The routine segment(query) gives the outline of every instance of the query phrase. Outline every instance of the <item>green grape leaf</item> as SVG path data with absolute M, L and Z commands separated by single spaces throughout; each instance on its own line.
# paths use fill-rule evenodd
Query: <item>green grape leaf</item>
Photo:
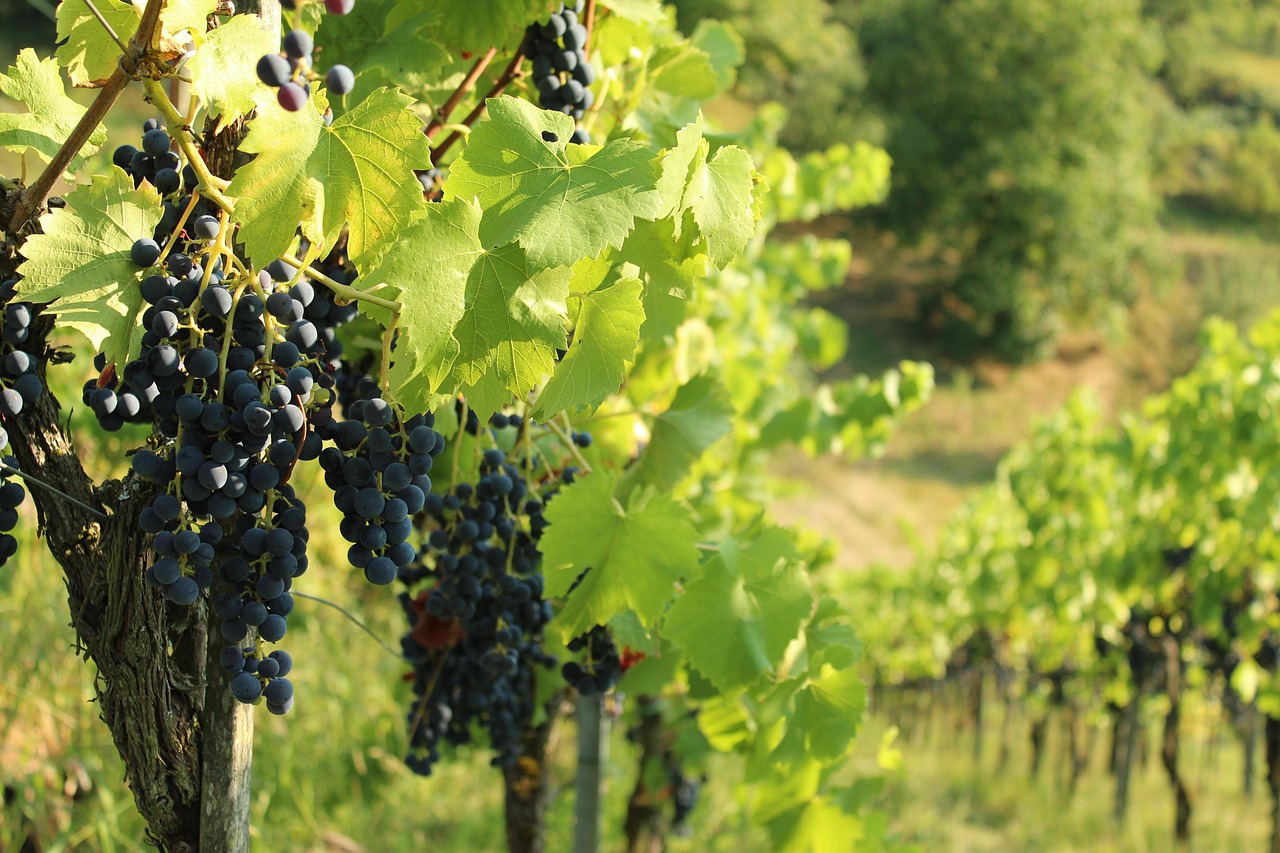
M 676 132 L 676 144 L 662 153 L 659 165 L 660 176 L 655 186 L 663 199 L 657 218 L 666 218 L 686 209 L 688 205 L 683 203 L 686 191 L 694 171 L 705 164 L 708 146 L 703 137 L 703 118 L 700 112 L 697 119 Z
M 755 231 L 757 218 L 754 206 L 754 166 L 748 152 L 735 146 L 724 146 L 708 159 L 709 144 L 703 136 L 703 122 L 700 114 L 697 119 L 676 132 L 677 144 L 663 153 L 657 186 L 662 198 L 659 217 L 672 217 L 678 226 L 675 234 L 681 235 L 686 224 L 684 213 L 690 211 L 702 245 L 712 263 L 721 268 L 742 254 Z
M 672 95 L 693 100 L 702 100 L 713 96 L 719 89 L 718 75 L 711 58 L 707 53 L 688 42 L 658 47 L 649 63 L 654 88 Z
M 846 853 L 850 850 L 863 849 L 863 841 L 870 841 L 874 845 L 878 836 L 869 831 L 862 817 L 845 813 L 829 796 L 817 796 L 791 808 L 775 817 L 767 825 L 774 849 L 780 853 Z
M 707 274 L 708 267 L 706 255 L 693 239 L 693 229 L 686 229 L 677 237 L 675 221 L 669 217 L 652 222 L 639 221 L 619 252 L 619 257 L 639 267 L 645 280 L 643 299 L 645 321 L 641 329 L 642 340 L 657 342 L 673 334 L 685 318 L 688 302 L 693 296 L 697 282 Z
M 122 51 L 84 2 L 61 2 L 56 11 L 57 39 L 61 44 L 56 54 L 59 63 L 66 68 L 74 86 L 91 88 L 102 87 L 117 67 Z M 190 45 L 199 46 L 204 39 L 207 18 L 217 6 L 217 0 L 169 0 L 161 11 L 158 44 L 159 57 L 172 59 L 182 56 Z M 127 43 L 140 23 L 147 0 L 96 0 L 95 5 L 120 40 Z
M 434 38 L 452 49 L 477 53 L 485 52 L 491 46 L 514 48 L 519 45 L 529 24 L 546 21 L 559 5 L 551 0 L 436 0 L 431 4 L 437 16 Z M 403 0 L 402 5 L 418 9 L 423 5 L 421 0 Z
M 57 39 L 61 44 L 56 53 L 57 62 L 65 67 L 74 87 L 101 87 L 117 66 L 121 53 L 119 48 L 85 4 L 81 2 L 61 2 L 56 9 Z M 98 0 L 94 3 L 117 35 L 126 42 L 132 35 L 140 22 L 141 8 L 123 0 Z
M 692 665 L 723 692 L 742 687 L 778 666 L 788 646 L 796 638 L 814 603 L 806 574 L 788 533 L 774 527 L 745 547 L 732 539 L 722 542 L 717 556 L 707 563 L 703 577 L 689 585 L 669 609 L 664 623 L 664 636 L 683 649 Z
M 63 81 L 56 61 L 52 58 L 40 60 L 29 47 L 18 53 L 15 66 L 11 66 L 7 75 L 0 75 L 0 93 L 25 105 L 30 111 L 26 113 L 8 112 L 0 114 L 0 146 L 17 154 L 32 149 L 44 162 L 51 162 L 86 110 L 66 95 Z M 105 129 L 99 126 L 68 166 L 74 172 L 86 159 L 96 153 L 106 139 Z
M 42 233 L 31 235 L 23 245 L 24 262 L 18 271 L 23 276 L 16 289 L 22 300 L 50 304 L 48 310 L 57 315 L 60 326 L 73 328 L 86 336 L 108 360 L 123 364 L 139 352 L 144 330 L 140 317 L 146 306 L 137 283 L 142 272 L 130 259 L 130 249 L 139 236 L 152 234 L 162 214 L 161 199 L 148 182 L 135 189 L 131 178 L 114 165 L 106 175 L 94 176 L 91 184 L 80 186 L 66 196 L 67 207 L 41 216 Z
M 606 0 L 603 5 L 607 7 L 609 11 L 621 18 L 632 21 L 644 23 L 657 23 L 666 19 L 660 0 Z
M 771 757 L 785 764 L 810 759 L 828 763 L 838 760 L 848 753 L 860 727 L 866 704 L 866 688 L 857 669 L 840 669 L 824 664 L 818 672 L 795 696 L 794 712 L 788 722 L 786 734 Z
M 346 64 L 357 76 L 357 88 L 345 98 L 354 103 L 378 86 L 394 87 L 414 97 L 422 97 L 438 78 L 441 70 L 451 60 L 448 52 L 435 41 L 436 16 L 412 8 L 396 7 L 395 0 L 360 0 L 360 14 L 342 16 L 325 15 L 316 36 L 317 43 L 325 45 L 325 64 Z
M 276 37 L 262 27 L 255 15 L 236 15 L 209 33 L 206 41 L 186 66 L 192 80 L 192 94 L 203 102 L 210 116 L 219 117 L 216 131 L 220 130 L 255 107 L 255 97 L 260 96 L 263 85 L 257 77 L 256 63 L 264 54 L 278 52 L 279 46 Z
M 676 592 L 676 584 L 699 574 L 696 530 L 688 522 L 689 511 L 668 497 L 650 491 L 634 494 L 624 508 L 614 496 L 617 474 L 601 470 L 585 476 L 563 490 L 545 509 L 549 525 L 541 540 L 547 596 L 568 598 L 556 619 L 565 638 L 579 635 L 597 624 L 604 625 L 616 615 L 630 609 L 645 627 L 654 625 Z M 581 582 L 569 592 L 581 574 Z
M 482 249 L 477 238 L 481 214 L 478 204 L 451 201 L 429 206 L 401 235 L 399 240 L 377 259 L 373 268 L 362 274 L 355 285 L 366 291 L 376 284 L 390 285 L 385 295 L 399 300 L 402 306 L 398 327 L 401 336 L 393 356 L 390 378 L 397 400 L 414 411 L 438 392 L 460 350 L 451 332 L 464 315 L 467 280 Z M 367 311 L 386 324 L 391 318 L 373 305 Z
M 487 252 L 478 238 L 483 218 L 478 203 L 454 200 L 428 206 L 361 278 L 357 286 L 366 291 L 381 284 L 389 285 L 384 295 L 397 298 L 403 306 L 397 328 L 401 331 L 390 374 L 397 400 L 414 409 L 441 394 L 466 392 L 474 409 L 496 410 L 513 394 L 523 396 L 554 371 L 556 350 L 564 347 L 569 269 L 538 270 L 529 266 L 523 250 L 512 244 Z
M 514 244 L 478 254 L 467 283 L 466 309 L 454 332 L 460 350 L 452 373 L 462 383 L 473 385 L 492 371 L 512 393 L 524 394 L 554 370 L 555 351 L 563 347 L 566 339 L 565 324 L 569 274 L 567 269 L 537 270 L 528 262 L 524 250 Z
M 709 260 L 720 269 L 743 253 L 756 228 L 756 214 L 754 209 L 753 184 L 754 167 L 749 154 L 735 145 L 719 148 L 708 162 L 694 173 L 685 198 L 706 244 Z
M 704 19 L 698 22 L 690 39 L 691 43 L 709 56 L 710 64 L 716 75 L 719 91 L 727 91 L 736 80 L 738 68 L 746 59 L 745 44 L 742 38 L 730 24 L 712 19 Z
M 560 412 L 581 409 L 592 409 L 620 387 L 628 364 L 633 361 L 644 316 L 641 298 L 642 284 L 624 264 L 608 269 L 608 277 L 599 286 L 578 294 L 576 314 L 573 319 L 574 334 L 566 353 L 539 396 L 533 416 L 541 421 Z
M 487 247 L 517 242 L 526 249 L 531 264 L 541 267 L 570 265 L 585 257 L 594 257 L 607 246 L 620 247 L 637 219 L 654 219 L 660 203 L 650 151 L 632 140 L 615 139 L 603 147 L 568 144 L 575 123 L 566 115 L 541 109 L 522 99 L 506 97 L 488 100 L 490 118 L 474 128 L 464 151 L 452 165 L 445 195 L 462 198 L 478 197 L 485 211 L 480 237 Z
M 237 198 L 236 219 L 244 228 L 246 250 L 260 266 L 288 250 L 299 222 L 313 218 L 326 247 L 337 239 L 345 223 L 348 227 L 347 253 L 357 265 L 383 248 L 383 243 L 409 223 L 412 214 L 424 205 L 421 188 L 412 170 L 430 167 L 429 147 L 407 96 L 387 89 L 380 89 L 327 126 L 320 113 L 328 105 L 322 92 L 312 96 L 302 110 L 292 114 L 273 104 L 262 105 L 240 149 L 259 156 L 237 171 L 227 193 Z
M 733 409 L 726 389 L 715 377 L 705 374 L 696 377 L 679 389 L 669 408 L 655 419 L 649 444 L 624 479 L 624 493 L 639 485 L 651 485 L 664 492 L 670 491 L 686 476 L 692 464 L 705 450 L 730 431 Z

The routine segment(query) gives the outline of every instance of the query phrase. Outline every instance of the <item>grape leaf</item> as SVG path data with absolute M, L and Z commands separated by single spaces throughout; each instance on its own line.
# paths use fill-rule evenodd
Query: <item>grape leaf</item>
M 66 68 L 74 86 L 92 88 L 101 87 L 116 68 L 121 54 L 119 47 L 84 2 L 61 2 L 56 10 L 57 40 L 65 43 L 55 52 L 59 63 Z M 207 18 L 217 6 L 217 0 L 169 0 L 161 11 L 158 56 L 173 59 L 184 54 L 190 44 L 199 45 L 204 39 Z M 127 43 L 138 28 L 147 0 L 96 0 L 95 5 L 121 41 Z
M 757 217 L 754 202 L 753 187 L 754 165 L 747 151 L 734 146 L 721 147 L 708 159 L 709 146 L 703 135 L 703 121 L 700 113 L 698 119 L 676 133 L 677 144 L 665 152 L 660 164 L 661 176 L 657 184 L 662 196 L 661 217 L 673 217 L 678 226 L 677 237 L 683 232 L 685 211 L 690 211 L 700 239 L 712 263 L 721 268 L 742 254 L 755 231 Z
M 644 23 L 654 23 L 664 21 L 666 17 L 660 0 L 607 0 L 603 3 L 609 11 L 624 19 Z
M 395 0 L 360 0 L 359 14 L 341 16 L 325 14 L 315 40 L 323 45 L 326 64 L 346 64 L 357 76 L 356 90 L 346 96 L 349 103 L 361 100 L 366 93 L 379 86 L 395 87 L 414 97 L 422 97 L 440 75 L 441 69 L 451 60 L 448 52 L 435 41 L 437 16 L 413 7 L 396 7 Z
M 622 247 L 619 257 L 639 267 L 645 281 L 643 300 L 645 321 L 640 331 L 643 341 L 659 341 L 673 334 L 685 318 L 688 301 L 693 297 L 696 283 L 708 273 L 707 257 L 693 238 L 694 228 L 685 228 L 680 236 L 676 235 L 676 225 L 673 219 L 665 218 L 652 222 L 640 221 Z
M 501 406 L 513 394 L 524 396 L 553 371 L 555 352 L 565 345 L 566 299 L 568 293 L 569 269 L 539 270 L 529 267 L 523 250 L 512 244 L 487 252 L 478 238 L 483 218 L 478 203 L 453 200 L 428 206 L 357 284 L 364 289 L 386 283 L 403 305 L 398 327 L 401 332 L 390 375 L 398 400 L 414 409 L 439 394 L 464 391 L 475 409 Z
M 460 350 L 451 332 L 464 314 L 467 280 L 482 249 L 478 240 L 480 209 L 475 203 L 449 201 L 429 206 L 355 284 L 364 291 L 377 284 L 391 285 L 387 297 L 398 299 L 402 305 L 398 327 L 401 336 L 394 353 L 390 376 L 397 400 L 416 411 L 439 390 Z M 367 310 L 385 324 L 391 319 L 374 306 Z
M 488 100 L 490 119 L 477 125 L 468 139 L 467 147 L 451 167 L 450 178 L 444 187 L 447 196 L 479 199 L 485 211 L 480 237 L 487 247 L 516 241 L 525 248 L 532 265 L 543 267 L 572 264 L 585 257 L 594 257 L 607 246 L 620 246 L 637 219 L 654 219 L 660 203 L 650 151 L 632 140 L 615 139 L 603 147 L 567 144 L 575 125 L 567 115 L 543 110 L 524 100 L 504 97 Z
M 539 396 L 533 416 L 542 421 L 562 411 L 596 407 L 610 394 L 618 390 L 625 375 L 626 366 L 633 361 L 644 316 L 640 299 L 642 284 L 625 265 L 605 265 L 608 275 L 599 285 L 587 290 L 574 286 L 578 294 L 573 338 L 565 355 Z
M 27 106 L 30 113 L 0 113 L 0 146 L 15 153 L 33 150 L 46 162 L 50 162 L 85 113 L 85 109 L 67 96 L 57 62 L 52 58 L 40 60 L 32 49 L 22 49 L 8 75 L 0 75 L 0 93 Z M 72 171 L 78 169 L 85 159 L 95 154 L 106 139 L 105 129 L 99 126 L 69 165 Z
M 421 187 L 412 170 L 430 167 L 429 148 L 419 120 L 409 108 L 411 98 L 382 87 L 327 126 L 320 114 L 327 105 L 322 92 L 312 96 L 302 110 L 293 114 L 272 103 L 261 106 L 241 149 L 259 156 L 237 171 L 227 192 L 238 199 L 235 219 L 244 226 L 246 249 L 260 266 L 287 251 L 297 226 L 312 207 L 326 246 L 337 239 L 345 222 L 348 226 L 348 254 L 357 265 L 374 253 L 388 236 L 398 233 L 423 205 Z
M 209 33 L 206 41 L 186 66 L 192 78 L 192 93 L 204 103 L 210 116 L 219 116 L 216 132 L 255 108 L 255 96 L 260 95 L 262 87 L 256 73 L 256 62 L 265 54 L 278 52 L 279 45 L 276 37 L 264 28 L 255 15 L 236 15 Z
M 774 527 L 745 547 L 732 539 L 723 542 L 716 557 L 707 563 L 703 577 L 689 585 L 668 611 L 664 624 L 664 636 L 683 648 L 691 664 L 721 690 L 726 692 L 743 686 L 776 667 L 810 613 L 813 601 L 807 578 L 788 534 Z
M 432 5 L 437 17 L 434 38 L 452 49 L 477 53 L 484 52 L 491 46 L 514 48 L 520 43 L 529 24 L 546 21 L 559 5 L 551 0 L 436 0 Z M 417 9 L 422 6 L 421 0 L 403 0 L 403 4 Z
M 107 359 L 122 364 L 139 352 L 144 330 L 139 317 L 146 307 L 137 282 L 142 272 L 130 259 L 130 248 L 140 236 L 152 234 L 162 214 L 160 196 L 147 182 L 135 189 L 131 178 L 114 165 L 106 175 L 94 176 L 91 184 L 80 186 L 66 196 L 67 207 L 41 216 L 42 233 L 31 235 L 22 247 L 27 259 L 19 269 L 18 295 L 25 301 L 51 304 L 48 310 L 58 315 L 59 325 L 71 327 L 84 334 Z
M 624 493 L 639 485 L 652 485 L 664 492 L 670 491 L 687 475 L 693 462 L 709 447 L 730 430 L 733 411 L 726 389 L 718 380 L 707 374 L 701 374 L 680 388 L 669 408 L 655 419 L 650 442 L 635 465 L 624 478 Z
M 723 268 L 731 261 L 742 254 L 755 231 L 756 218 L 752 191 L 754 169 L 749 153 L 735 145 L 719 148 L 706 164 L 693 175 L 686 198 L 707 247 L 709 259 L 717 268 Z
M 116 68 L 121 54 L 119 48 L 83 2 L 61 2 L 56 9 L 57 39 L 61 44 L 56 53 L 57 61 L 66 68 L 74 87 L 101 87 Z M 140 8 L 123 0 L 96 0 L 95 4 L 117 35 L 126 42 L 137 28 L 141 14 Z
M 473 385 L 491 371 L 514 394 L 524 394 L 554 370 L 555 351 L 565 345 L 565 323 L 569 273 L 567 269 L 535 270 L 519 246 L 510 245 L 479 254 L 467 280 L 466 309 L 453 334 L 460 347 L 452 374 L 461 383 Z
M 816 676 L 795 697 L 795 712 L 788 725 L 787 735 L 777 749 L 780 755 L 786 755 L 789 747 L 788 741 L 799 740 L 804 747 L 791 753 L 825 762 L 834 761 L 844 756 L 852 745 L 861 723 L 866 704 L 866 688 L 857 669 L 840 670 L 825 664 Z
M 704 19 L 699 21 L 690 38 L 691 43 L 708 55 L 711 66 L 717 77 L 719 91 L 727 91 L 736 80 L 738 67 L 743 63 L 746 57 L 745 46 L 743 39 L 730 24 L 712 19 Z
M 547 595 L 568 598 L 556 619 L 565 638 L 576 636 L 630 608 L 645 627 L 653 625 L 675 593 L 677 582 L 699 574 L 696 532 L 688 521 L 689 512 L 670 498 L 651 491 L 633 494 L 625 509 L 613 496 L 618 479 L 613 472 L 596 471 L 565 488 L 546 508 L 546 518 L 550 523 L 541 540 Z M 569 591 L 583 571 L 587 571 L 573 591 Z

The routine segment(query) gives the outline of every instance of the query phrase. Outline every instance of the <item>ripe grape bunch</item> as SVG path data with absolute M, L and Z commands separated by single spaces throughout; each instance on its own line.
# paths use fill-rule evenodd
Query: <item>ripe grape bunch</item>
M 293 606 L 292 580 L 306 571 L 308 531 L 305 506 L 289 482 L 296 463 L 320 458 L 326 436 L 337 435 L 332 411 L 340 350 L 334 330 L 354 316 L 355 306 L 339 305 L 322 281 L 349 282 L 354 275 L 342 250 L 333 250 L 319 265 L 323 278 L 314 282 L 282 260 L 256 272 L 233 257 L 224 220 L 205 214 L 183 227 L 191 212 L 204 202 L 198 196 L 178 201 L 184 212 L 170 229 L 134 242 L 131 259 L 146 271 L 139 287 L 145 303 L 140 353 L 120 369 L 98 356 L 98 377 L 86 385 L 85 398 L 105 428 L 117 429 L 125 422 L 151 423 L 154 431 L 147 447 L 133 455 L 134 471 L 160 490 L 138 522 L 153 538 L 154 560 L 145 577 L 176 605 L 191 605 L 210 590 L 226 646 L 220 659 L 236 698 L 249 704 L 264 699 L 269 711 L 283 714 L 292 707 L 291 658 L 281 650 L 266 654 L 262 644 L 282 641 Z M 155 150 L 170 143 L 162 127 L 148 126 L 143 144 Z M 393 555 L 404 564 L 413 558 L 401 549 Z M 423 496 L 430 481 L 412 483 Z M 431 447 L 439 436 L 427 429 Z M 411 462 L 425 471 L 430 463 Z
M 11 417 L 18 415 L 25 407 L 35 403 L 43 395 L 44 386 L 38 374 L 40 357 L 20 348 L 30 337 L 30 328 L 36 312 L 31 304 L 23 302 L 10 302 L 15 290 L 16 280 L 11 279 L 0 283 L 0 303 L 3 307 L 3 328 L 0 334 L 0 415 Z
M 18 470 L 18 462 L 13 456 L 5 456 L 3 460 L 4 469 L 0 469 L 0 567 L 17 553 L 18 543 L 12 533 L 17 524 L 18 518 L 17 509 L 24 499 L 26 493 L 24 487 L 10 478 L 11 473 Z M 8 447 L 8 433 L 0 427 L 0 452 Z
M 283 50 L 275 54 L 267 54 L 260 58 L 256 67 L 257 76 L 261 82 L 277 90 L 277 102 L 287 111 L 296 112 L 302 109 L 310 97 L 311 83 L 320 78 L 312 69 L 313 37 L 302 29 L 292 29 L 283 36 Z M 354 72 L 347 65 L 335 64 L 326 73 L 325 82 L 329 92 L 339 95 L 348 94 L 354 88 L 355 80 Z M 354 8 L 354 0 L 325 0 L 325 7 L 329 14 L 346 15 Z M 282 3 L 286 9 L 294 9 L 296 2 Z
M 405 764 L 415 772 L 427 776 L 440 756 L 440 740 L 455 744 L 471 742 L 473 723 L 486 729 L 495 766 L 510 766 L 519 758 L 521 734 L 533 716 L 536 669 L 554 667 L 555 660 L 542 651 L 543 630 L 551 616 L 550 602 L 544 600 L 538 540 L 546 524 L 543 514 L 544 503 L 526 469 L 495 447 L 482 454 L 475 483 L 461 482 L 426 499 L 422 519 L 426 542 L 419 559 L 400 574 L 408 590 L 400 598 L 412 629 L 402 639 L 402 650 L 414 667 L 412 677 L 415 696 L 409 711 L 410 746 Z M 513 427 L 528 429 L 518 416 Z M 559 481 L 549 480 L 545 488 L 552 490 Z
M 407 589 L 400 598 L 411 628 L 402 639 L 402 651 L 415 668 L 411 674 L 415 698 L 409 710 L 410 749 L 405 762 L 414 772 L 427 776 L 440 757 L 439 742 L 468 743 L 477 724 L 487 732 L 495 766 L 510 767 L 521 755 L 521 737 L 532 719 L 538 669 L 552 669 L 557 661 L 543 650 L 543 633 L 553 611 L 545 598 L 539 541 L 548 524 L 543 511 L 561 487 L 574 481 L 576 468 L 554 463 L 550 451 L 559 437 L 517 414 L 494 414 L 485 429 L 464 405 L 459 412 L 461 432 L 499 445 L 481 453 L 474 482 L 457 482 L 446 491 L 428 496 L 419 522 L 426 539 L 418 560 L 399 574 Z M 564 672 L 569 685 L 588 695 L 611 689 L 622 671 L 617 649 L 606 629 L 599 627 L 570 643 L 570 651 L 586 651 L 583 660 L 567 663 Z M 572 440 L 581 448 L 592 443 L 588 433 L 573 433 Z
M 594 103 L 594 94 L 590 88 L 595 79 L 595 71 L 586 54 L 587 30 L 578 20 L 584 6 L 580 1 L 573 9 L 564 6 L 545 23 L 531 25 L 528 36 L 533 76 L 540 98 L 540 105 L 545 109 L 563 112 L 579 123 Z M 590 143 L 589 134 L 579 126 L 569 140 L 578 144 Z
M 339 530 L 351 545 L 348 553 L 349 563 L 363 571 L 367 581 L 377 585 L 388 585 L 417 557 L 417 549 L 408 541 L 413 530 L 413 516 L 422 510 L 433 485 L 428 474 L 445 445 L 444 437 L 433 429 L 434 417 L 426 413 L 406 418 L 402 409 L 375 395 L 343 407 L 347 418 L 322 425 L 318 434 L 336 445 L 325 449 L 320 457 L 327 485 L 334 490 L 334 503 L 344 516 Z

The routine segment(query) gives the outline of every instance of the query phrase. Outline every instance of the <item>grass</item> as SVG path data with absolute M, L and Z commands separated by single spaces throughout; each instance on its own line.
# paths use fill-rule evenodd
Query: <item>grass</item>
M 974 764 L 972 731 L 960 728 L 955 710 L 948 707 L 919 722 L 910 736 L 899 738 L 905 771 L 890 777 L 878 806 L 891 816 L 891 829 L 905 841 L 938 853 L 1064 853 L 1078 851 L 1152 853 L 1173 849 L 1173 800 L 1168 780 L 1158 755 L 1160 719 L 1147 720 L 1147 758 L 1135 767 L 1129 797 L 1130 807 L 1123 822 L 1112 819 L 1113 781 L 1104 764 L 1110 730 L 1101 726 L 1093 729 L 1091 759 L 1073 799 L 1066 795 L 1063 732 L 1056 719 L 1050 726 L 1039 775 L 1030 777 L 1029 719 L 1016 705 L 1008 729 L 1006 761 L 1000 764 L 1000 731 L 1006 707 L 988 701 L 984 756 Z M 1190 788 L 1193 806 L 1191 850 L 1231 853 L 1267 849 L 1269 819 L 1261 741 L 1258 745 L 1258 771 L 1252 800 L 1242 796 L 1243 751 L 1211 708 L 1191 708 L 1183 732 L 1179 771 Z M 877 715 L 859 740 L 865 747 L 875 743 L 890 721 Z

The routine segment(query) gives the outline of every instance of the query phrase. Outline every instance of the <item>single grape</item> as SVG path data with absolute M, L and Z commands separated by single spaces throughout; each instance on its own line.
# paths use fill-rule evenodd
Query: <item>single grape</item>
M 256 67 L 257 75 L 261 82 L 272 87 L 278 87 L 282 86 L 290 81 L 292 72 L 288 60 L 278 54 L 267 54 L 260 58 Z
M 287 83 L 278 88 L 277 100 L 281 107 L 290 112 L 296 112 L 302 109 L 308 99 L 306 91 L 300 86 L 294 83 Z
M 352 91 L 355 84 L 354 74 L 348 66 L 339 64 L 331 67 L 326 75 L 326 84 L 329 90 L 335 94 L 344 95 Z

